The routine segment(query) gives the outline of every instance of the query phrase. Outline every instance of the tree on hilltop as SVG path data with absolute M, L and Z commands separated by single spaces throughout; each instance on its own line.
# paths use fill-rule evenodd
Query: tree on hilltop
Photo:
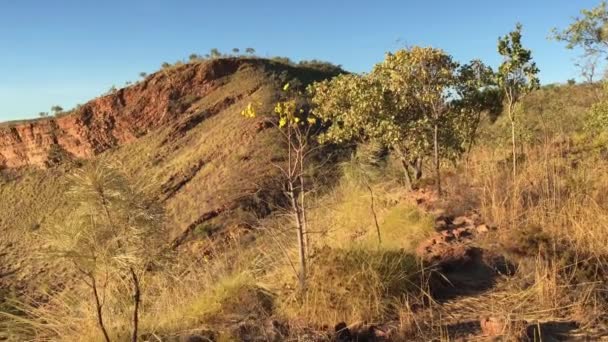
M 55 105 L 51 107 L 51 111 L 55 116 L 62 113 L 64 109 L 60 106 L 59 105 Z

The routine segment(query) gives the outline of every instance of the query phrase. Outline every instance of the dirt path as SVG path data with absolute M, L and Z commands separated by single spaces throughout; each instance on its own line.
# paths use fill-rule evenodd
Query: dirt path
M 486 223 L 478 213 L 472 211 L 459 216 L 437 215 L 435 222 L 435 234 L 420 244 L 416 252 L 425 262 L 437 271 L 438 275 L 431 280 L 432 295 L 435 300 L 430 309 L 434 311 L 435 316 L 441 317 L 441 324 L 450 341 L 490 340 L 549 341 L 585 341 L 608 340 L 608 330 L 602 327 L 589 327 L 569 318 L 566 313 L 561 317 L 556 314 L 557 310 L 548 310 L 540 313 L 533 304 L 537 292 L 530 290 L 530 285 L 521 280 L 527 276 L 517 263 L 508 258 L 509 253 L 496 242 L 503 233 L 499 227 Z M 442 211 L 432 207 L 433 203 L 417 200 L 427 210 Z

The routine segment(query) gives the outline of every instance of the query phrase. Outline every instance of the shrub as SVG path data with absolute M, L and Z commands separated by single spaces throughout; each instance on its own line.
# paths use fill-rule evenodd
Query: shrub
M 291 297 L 286 303 L 284 308 L 287 314 L 304 319 L 313 324 L 322 325 L 331 322 L 349 322 L 382 320 L 392 316 L 399 305 L 406 296 L 416 293 L 416 260 L 413 255 L 397 250 L 374 250 L 359 248 L 338 249 L 326 247 L 317 252 L 311 264 L 309 285 L 303 298 Z

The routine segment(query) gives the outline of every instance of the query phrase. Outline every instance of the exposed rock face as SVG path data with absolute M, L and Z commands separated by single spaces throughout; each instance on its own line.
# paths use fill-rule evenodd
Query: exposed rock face
M 56 118 L 34 120 L 18 123 L 7 123 L 0 127 L 0 167 L 14 168 L 31 165 L 45 167 L 49 159 L 49 154 L 53 149 L 62 151 L 73 157 L 86 158 L 102 152 L 110 148 L 129 142 L 174 119 L 187 110 L 189 101 L 204 96 L 218 86 L 221 78 L 235 72 L 245 62 L 235 59 L 222 59 L 206 63 L 188 64 L 157 72 L 135 85 L 95 99 L 78 108 L 68 115 Z

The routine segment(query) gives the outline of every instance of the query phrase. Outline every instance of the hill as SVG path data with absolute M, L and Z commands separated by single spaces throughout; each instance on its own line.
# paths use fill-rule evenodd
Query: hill
M 38 260 L 35 252 L 45 244 L 36 233 L 48 226 L 59 224 L 78 204 L 68 202 L 65 196 L 67 177 L 73 170 L 96 160 L 109 160 L 118 165 L 134 179 L 144 180 L 151 195 L 165 208 L 165 220 L 170 236 L 162 237 L 176 248 L 188 240 L 216 235 L 237 237 L 250 233 L 251 223 L 269 214 L 281 184 L 276 182 L 277 171 L 271 164 L 282 157 L 275 153 L 280 144 L 275 133 L 259 120 L 244 120 L 239 113 L 249 101 L 255 101 L 268 111 L 278 96 L 283 83 L 295 79 L 304 84 L 334 75 L 311 67 L 297 67 L 262 59 L 226 58 L 198 62 L 164 68 L 134 85 L 97 98 L 59 117 L 4 124 L 0 128 L 0 164 L 3 168 L 0 183 L 0 235 L 0 303 L 4 296 L 38 299 L 44 293 L 64 287 L 66 280 L 51 261 Z M 205 253 L 206 246 L 198 246 L 193 253 Z
M 332 145 L 318 151 L 310 168 L 311 180 L 306 217 L 311 236 L 307 292 L 299 292 L 295 263 L 298 251 L 291 221 L 293 213 L 286 209 L 283 174 L 275 165 L 285 162 L 283 138 L 261 117 L 245 120 L 240 112 L 252 102 L 260 113 L 270 113 L 281 96 L 284 83 L 303 85 L 337 75 L 337 69 L 253 58 L 221 58 L 166 67 L 134 85 L 100 97 L 60 117 L 2 124 L 0 139 L 0 197 L 0 334 L 0 340 L 102 340 L 89 292 L 71 265 L 39 253 L 47 244 L 41 232 L 64 224 L 77 207 L 66 192 L 72 173 L 98 163 L 111 163 L 143 187 L 145 196 L 163 208 L 163 235 L 155 237 L 170 251 L 146 273 L 140 320 L 140 341 L 280 341 L 284 340 L 337 341 L 405 341 L 499 339 L 509 340 L 596 339 L 606 335 L 604 309 L 606 245 L 603 232 L 608 204 L 604 136 L 589 134 L 583 124 L 590 108 L 602 95 L 599 85 L 569 85 L 544 87 L 526 96 L 519 110 L 518 138 L 522 143 L 519 175 L 511 179 L 508 120 L 504 115 L 484 118 L 478 144 L 461 160 L 443 163 L 444 195 L 436 194 L 430 160 L 422 164 L 423 176 L 414 192 L 405 189 L 399 157 L 369 141 L 353 145 Z M 122 286 L 103 286 L 103 311 L 111 340 L 129 340 L 131 299 Z

